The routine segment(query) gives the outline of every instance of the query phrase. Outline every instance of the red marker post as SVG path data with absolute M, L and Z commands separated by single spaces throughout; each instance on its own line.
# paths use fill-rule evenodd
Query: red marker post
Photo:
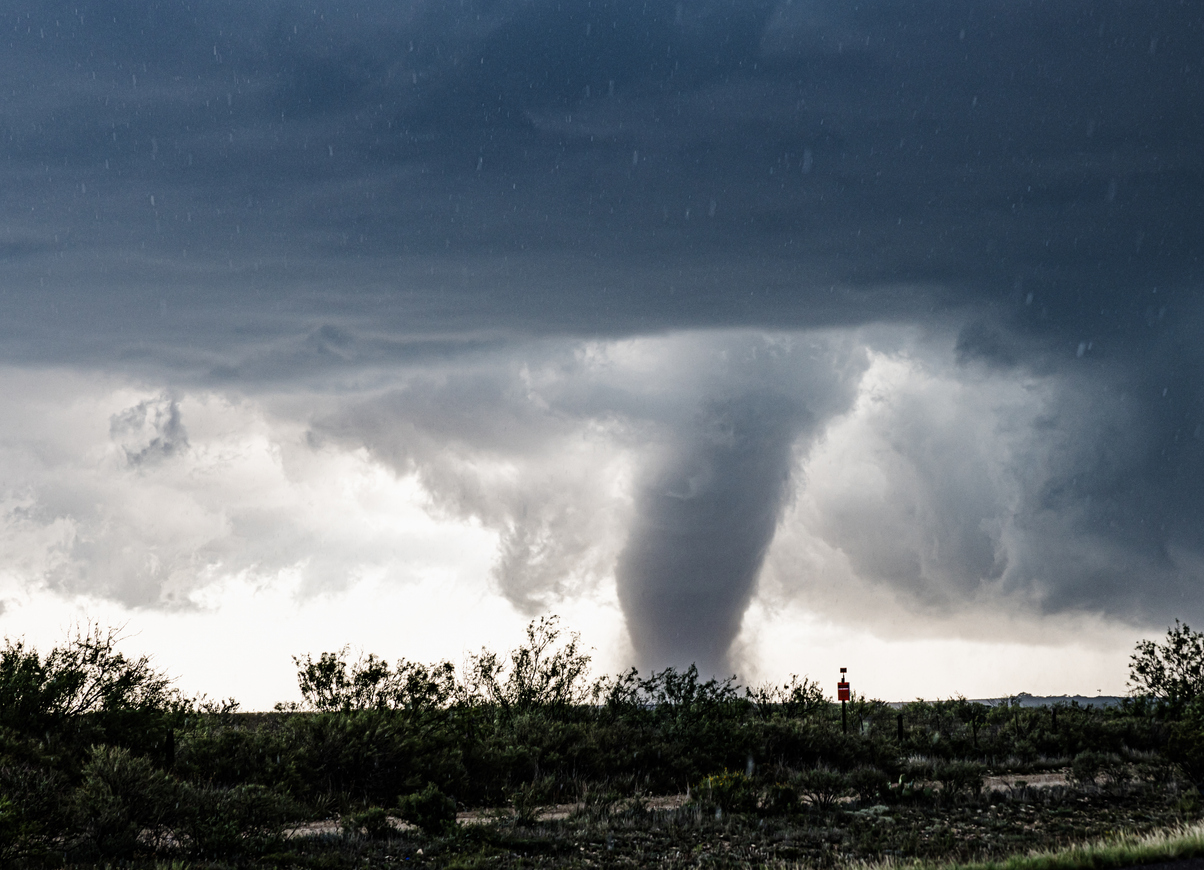
M 842 733 L 847 734 L 846 703 L 851 697 L 849 684 L 846 676 L 847 672 L 847 668 L 841 666 L 840 670 L 841 676 L 838 685 L 838 699 L 841 703 L 842 719 Z

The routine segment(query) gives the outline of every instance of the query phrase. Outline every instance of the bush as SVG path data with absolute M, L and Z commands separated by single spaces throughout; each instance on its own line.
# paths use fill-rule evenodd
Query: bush
M 188 787 L 182 792 L 177 833 L 193 852 L 205 855 L 225 855 L 246 852 L 262 852 L 280 844 L 284 838 L 285 823 L 293 813 L 293 807 L 288 798 L 266 787 L 258 785 L 240 785 L 233 788 L 223 788 L 210 786 Z
M 1161 643 L 1148 640 L 1140 641 L 1130 659 L 1130 683 L 1137 694 L 1151 696 L 1163 702 L 1176 712 L 1196 698 L 1204 694 L 1204 633 L 1192 631 L 1187 625 L 1176 620 L 1174 627 L 1168 629 L 1165 640 Z
M 373 840 L 385 839 L 394 833 L 393 827 L 389 820 L 388 812 L 384 808 L 378 807 L 370 807 L 360 812 L 346 814 L 340 818 L 340 826 L 345 836 L 352 837 L 363 836 Z
M 427 834 L 432 836 L 443 833 L 456 825 L 456 804 L 454 799 L 446 795 L 434 784 L 430 782 L 421 792 L 400 797 L 398 801 L 398 816 L 405 821 L 411 823 Z
M 849 778 L 844 773 L 824 767 L 819 767 L 799 773 L 796 778 L 796 790 L 806 798 L 812 808 L 821 811 L 828 811 L 834 808 L 839 799 L 847 795 L 850 790 Z
M 69 823 L 66 800 L 70 790 L 64 775 L 48 766 L 46 760 L 33 755 L 19 759 L 0 754 L 0 859 L 33 858 L 45 853 Z
M 805 718 L 828 709 L 831 703 L 817 682 L 804 677 L 801 681 L 797 675 L 791 675 L 790 682 L 780 685 L 766 685 L 756 688 L 745 688 L 745 696 L 755 707 L 760 715 L 765 718 L 775 714 L 780 714 L 787 718 Z
M 35 738 L 69 740 L 67 749 L 81 756 L 93 743 L 118 743 L 140 751 L 162 753 L 171 728 L 187 707 L 166 676 L 152 668 L 149 657 L 128 658 L 116 648 L 120 638 L 116 630 L 91 625 L 77 629 L 64 643 L 43 656 L 20 641 L 7 640 L 0 654 L 0 726 Z
M 322 652 L 316 662 L 307 654 L 304 659 L 294 656 L 293 661 L 298 668 L 299 687 L 308 708 L 323 712 L 341 712 L 394 709 L 413 710 L 437 708 L 447 703 L 456 692 L 455 668 L 449 661 L 427 666 L 401 659 L 393 671 L 386 661 L 370 654 L 350 664 L 346 660 L 348 648 L 344 648 L 337 653 Z
M 798 807 L 798 795 L 796 791 L 790 784 L 778 782 L 770 785 L 764 790 L 760 804 L 761 811 L 768 815 L 785 815 L 795 812 Z
M 849 784 L 860 802 L 870 804 L 876 803 L 883 799 L 889 788 L 891 781 L 889 776 L 883 771 L 875 767 L 867 766 L 861 766 L 852 771 L 849 775 Z
M 1171 727 L 1166 748 L 1167 757 L 1181 768 L 1186 777 L 1198 788 L 1204 788 L 1204 730 L 1196 722 L 1179 722 Z
M 72 797 L 73 820 L 85 846 L 104 856 L 125 857 L 134 852 L 144 835 L 152 848 L 163 840 L 173 822 L 179 795 L 179 785 L 163 772 L 156 769 L 148 759 L 131 755 L 128 750 L 118 747 L 95 747 L 91 758 L 83 769 L 83 781 Z
M 975 795 L 979 794 L 982 790 L 985 773 L 985 768 L 980 764 L 964 761 L 949 761 L 938 765 L 934 771 L 934 777 L 941 785 L 941 795 L 945 798 L 953 798 L 965 792 Z
M 561 634 L 556 615 L 530 622 L 526 628 L 527 644 L 510 652 L 508 663 L 496 653 L 486 650 L 470 658 L 468 669 L 468 686 L 464 689 L 471 699 L 495 704 L 507 714 L 541 708 L 564 709 L 584 702 L 589 693 L 588 679 L 590 656 L 580 648 L 580 636 L 570 632 L 566 642 L 558 646 Z
M 749 812 L 757 808 L 757 793 L 750 778 L 741 772 L 730 772 L 725 770 L 722 774 L 708 776 L 701 780 L 693 791 L 693 796 L 696 801 L 709 808 L 717 808 L 729 813 Z
M 1095 786 L 1096 779 L 1102 770 L 1107 760 L 1107 756 L 1103 753 L 1089 750 L 1085 750 L 1077 754 L 1072 761 L 1071 776 L 1075 782 L 1081 785 Z

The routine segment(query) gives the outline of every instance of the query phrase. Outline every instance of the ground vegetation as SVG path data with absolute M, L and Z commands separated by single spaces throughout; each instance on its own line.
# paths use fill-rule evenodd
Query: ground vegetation
M 1164 641 L 1139 644 L 1130 676 L 1138 691 L 1118 706 L 979 704 L 961 698 L 893 704 L 856 696 L 842 710 L 807 677 L 754 688 L 700 675 L 695 667 L 589 678 L 589 653 L 553 618 L 532 622 L 523 643 L 505 655 L 482 649 L 463 666 L 387 661 L 343 650 L 295 658 L 302 702 L 264 713 L 240 713 L 234 703 L 183 698 L 148 659 L 123 656 L 116 632 L 90 625 L 45 655 L 11 639 L 0 654 L 0 864 L 7 866 L 254 867 L 347 868 L 414 862 L 447 867 L 773 866 L 799 862 L 824 868 L 887 860 L 990 861 L 1095 838 L 1164 830 L 1200 819 L 1204 757 L 1204 707 L 1190 688 L 1198 647 L 1185 625 L 1172 628 Z

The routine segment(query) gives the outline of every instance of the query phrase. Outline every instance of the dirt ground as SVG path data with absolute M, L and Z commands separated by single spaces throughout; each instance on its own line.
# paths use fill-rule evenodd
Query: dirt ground
M 1068 777 L 1065 771 L 1035 774 L 994 776 L 984 778 L 984 791 L 1006 792 L 1019 788 L 1039 789 L 1068 785 Z M 470 810 L 457 813 L 457 823 L 463 825 L 483 824 L 495 819 L 513 816 L 513 809 L 503 807 Z M 288 831 L 288 837 L 299 837 L 341 833 L 338 818 L 301 823 Z M 583 808 L 583 803 L 549 805 L 541 809 L 536 815 L 537 821 L 555 821 L 565 819 Z M 649 797 L 644 803 L 650 810 L 667 810 L 679 808 L 689 802 L 689 795 L 685 794 Z M 413 826 L 397 818 L 391 818 L 390 823 L 399 831 L 413 830 Z M 1204 870 L 1203 862 L 1199 868 L 1187 868 L 1176 865 L 1181 870 Z

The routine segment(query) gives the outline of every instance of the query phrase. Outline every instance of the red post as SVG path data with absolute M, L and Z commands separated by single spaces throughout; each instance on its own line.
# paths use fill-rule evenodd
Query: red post
M 838 683 L 838 699 L 841 703 L 842 719 L 842 733 L 847 734 L 846 702 L 850 700 L 850 687 L 846 677 L 847 667 L 840 668 L 841 677 Z

